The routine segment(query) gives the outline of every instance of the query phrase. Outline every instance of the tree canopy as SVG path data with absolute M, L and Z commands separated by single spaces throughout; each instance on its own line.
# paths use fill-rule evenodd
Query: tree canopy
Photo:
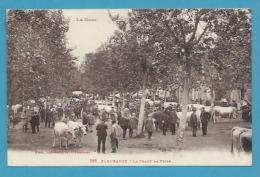
M 73 88 L 72 80 L 74 80 L 75 72 L 77 72 L 74 62 L 75 58 L 71 54 L 71 50 L 67 46 L 66 33 L 69 27 L 68 22 L 63 16 L 62 11 L 30 10 L 9 10 L 7 22 L 8 36 L 7 42 L 8 50 L 8 60 L 7 58 L 8 66 L 8 102 L 17 103 L 21 103 L 26 100 L 31 99 L 35 99 L 47 96 L 63 96 L 70 92 Z

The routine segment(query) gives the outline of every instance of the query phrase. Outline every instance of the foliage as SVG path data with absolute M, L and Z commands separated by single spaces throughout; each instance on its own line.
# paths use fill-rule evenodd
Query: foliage
M 7 22 L 8 36 L 7 42 L 8 50 L 8 56 L 7 60 L 8 64 L 8 103 L 20 103 L 26 100 L 49 96 L 62 96 L 70 92 L 73 88 L 71 82 L 74 78 L 73 72 L 77 71 L 74 65 L 74 57 L 70 54 L 71 50 L 66 47 L 67 43 L 65 35 L 68 30 L 68 22 L 62 14 L 62 11 L 30 10 L 9 10 Z

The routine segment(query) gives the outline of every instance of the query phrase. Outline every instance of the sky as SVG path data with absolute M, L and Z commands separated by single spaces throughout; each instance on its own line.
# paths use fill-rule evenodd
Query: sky
M 114 22 L 111 21 L 108 14 L 108 10 L 104 9 L 88 9 L 84 10 L 63 10 L 64 16 L 70 19 L 69 26 L 69 30 L 67 33 L 68 46 L 74 49 L 72 53 L 75 57 L 78 57 L 78 61 L 77 63 L 79 66 L 82 62 L 86 53 L 94 52 L 101 44 L 105 43 L 114 32 L 114 31 L 118 29 Z M 116 9 L 118 10 L 110 10 L 112 15 L 120 14 L 122 17 L 126 17 L 128 10 L 122 10 Z

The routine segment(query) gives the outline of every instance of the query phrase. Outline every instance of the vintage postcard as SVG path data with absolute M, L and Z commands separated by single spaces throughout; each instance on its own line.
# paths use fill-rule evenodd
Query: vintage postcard
M 252 87 L 252 12 L 250 8 L 187 8 L 95 9 L 12 9 L 6 9 L 7 79 L 7 102 L 6 109 L 8 113 L 6 120 L 8 124 L 7 135 L 7 160 L 8 166 L 252 166 L 252 136 L 252 103 L 251 99 Z

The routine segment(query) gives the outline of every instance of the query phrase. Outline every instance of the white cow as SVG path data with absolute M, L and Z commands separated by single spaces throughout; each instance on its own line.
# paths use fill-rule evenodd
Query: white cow
M 228 115 L 228 118 L 231 118 L 231 115 L 234 113 L 235 109 L 234 107 L 228 107 L 214 106 L 213 110 L 217 113 L 219 113 L 221 117 L 222 116 Z
M 60 141 L 60 149 L 62 146 L 62 140 L 64 139 L 66 143 L 65 146 L 66 150 L 67 149 L 69 140 L 71 140 L 73 137 L 73 130 L 69 128 L 67 124 L 63 122 L 57 122 L 56 124 L 55 122 L 54 131 L 54 135 L 53 146 L 54 148 L 56 143 L 56 139 L 57 137 Z
M 211 113 L 211 112 L 213 109 L 213 107 L 209 106 L 204 106 L 205 110 L 205 112 L 207 112 Z
M 196 114 L 199 124 L 200 126 L 201 124 L 201 117 L 200 119 L 201 114 L 201 110 L 196 110 L 195 114 Z M 190 122 L 190 118 L 192 113 L 192 111 L 188 111 L 187 114 L 187 119 L 186 120 L 188 124 Z M 182 119 L 182 112 L 177 112 L 177 115 L 179 119 Z
M 67 122 L 68 127 L 73 130 L 73 137 L 76 141 L 77 143 L 78 141 L 77 145 L 79 146 L 81 145 L 81 141 L 82 137 L 86 135 L 86 126 L 81 123 L 82 122 L 78 122 L 72 121 L 71 120 Z
M 198 104 L 189 104 L 187 105 L 188 109 L 188 110 L 192 110 L 192 107 L 197 108 L 195 109 L 199 110 L 203 107 L 206 107 L 204 105 Z

